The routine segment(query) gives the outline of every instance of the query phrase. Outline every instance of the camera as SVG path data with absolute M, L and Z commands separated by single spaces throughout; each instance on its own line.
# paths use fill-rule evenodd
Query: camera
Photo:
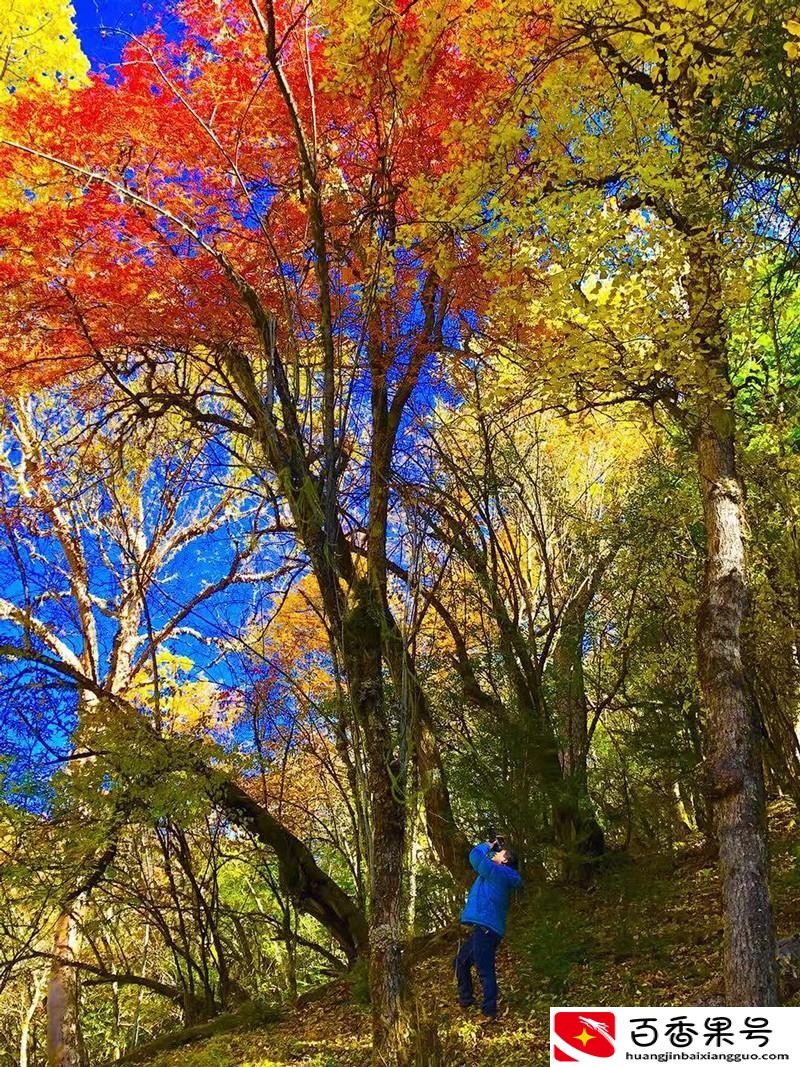
M 487 841 L 492 842 L 491 851 L 501 851 L 505 845 L 504 838 L 498 835 L 495 825 L 490 825 L 487 829 Z

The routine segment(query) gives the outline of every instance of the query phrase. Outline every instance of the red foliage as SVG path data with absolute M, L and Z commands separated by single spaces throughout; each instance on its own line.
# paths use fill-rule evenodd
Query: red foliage
M 0 360 L 8 381 L 37 384 L 101 354 L 153 345 L 181 348 L 252 338 L 252 322 L 231 279 L 231 270 L 253 287 L 263 305 L 299 333 L 314 320 L 315 285 L 307 187 L 291 115 L 267 60 L 262 32 L 247 0 L 184 0 L 177 8 L 185 30 L 177 41 L 155 27 L 127 46 L 117 82 L 96 77 L 86 90 L 57 94 L 31 91 L 10 102 L 3 123 L 15 128 L 14 140 L 39 155 L 6 144 L 0 153 L 7 176 L 0 211 L 4 250 L 0 258 L 0 284 L 5 318 Z M 422 272 L 437 262 L 450 311 L 480 310 L 478 238 L 455 234 L 453 225 L 422 217 L 417 200 L 421 182 L 432 182 L 465 164 L 458 132 L 466 124 L 488 124 L 493 116 L 489 102 L 507 99 L 507 75 L 490 52 L 482 63 L 459 47 L 460 7 L 401 4 L 379 16 L 366 34 L 350 33 L 347 10 L 328 27 L 314 23 L 295 0 L 283 0 L 276 10 L 281 66 L 315 162 L 322 193 L 337 331 L 352 338 L 363 314 L 364 288 L 381 245 L 393 246 L 394 274 L 391 305 L 384 304 L 375 327 L 385 340 L 398 334 L 414 311 Z M 442 31 L 431 34 L 431 18 L 440 20 Z

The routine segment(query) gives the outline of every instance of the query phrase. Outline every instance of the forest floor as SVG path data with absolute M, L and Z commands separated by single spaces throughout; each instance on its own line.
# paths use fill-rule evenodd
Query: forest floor
M 509 931 L 498 956 L 502 1019 L 490 1029 L 481 1026 L 479 1014 L 464 1013 L 455 1002 L 452 959 L 458 943 L 459 928 L 441 933 L 427 956 L 415 965 L 413 985 L 423 1012 L 438 1023 L 446 1067 L 520 1067 L 548 1063 L 549 1007 L 576 1005 L 710 1005 L 723 1003 L 720 970 L 721 925 L 717 873 L 711 857 L 688 843 L 671 857 L 647 855 L 614 859 L 589 891 L 556 886 L 530 887 L 510 917 Z M 147 1060 L 148 1067 L 277 1067 L 286 1063 L 303 1067 L 365 1067 L 369 1062 L 369 1008 L 354 1001 L 351 985 L 345 981 L 328 986 L 323 995 L 260 1027 L 231 1031 Z M 800 931 L 800 830 L 783 804 L 772 811 L 773 894 L 779 938 Z

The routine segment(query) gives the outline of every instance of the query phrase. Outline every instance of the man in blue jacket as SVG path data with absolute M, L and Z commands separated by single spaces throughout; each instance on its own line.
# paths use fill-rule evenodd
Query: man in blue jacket
M 455 964 L 459 1001 L 464 1008 L 474 1004 L 472 977 L 473 964 L 477 971 L 483 992 L 482 1011 L 485 1017 L 495 1019 L 497 1014 L 497 987 L 495 963 L 497 948 L 506 930 L 506 920 L 512 892 L 522 887 L 522 880 L 517 868 L 517 858 L 513 850 L 502 846 L 496 839 L 475 846 L 470 853 L 470 863 L 478 874 L 470 890 L 460 921 L 472 927 L 472 932 L 461 946 L 455 960 Z

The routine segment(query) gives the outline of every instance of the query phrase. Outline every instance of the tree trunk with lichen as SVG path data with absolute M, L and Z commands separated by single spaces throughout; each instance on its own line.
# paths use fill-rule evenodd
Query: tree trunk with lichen
M 369 981 L 372 1000 L 373 1062 L 390 1067 L 402 1067 L 410 1061 L 411 1018 L 404 947 L 406 939 L 403 887 L 406 817 L 405 768 L 395 752 L 383 685 L 383 607 L 369 581 L 359 578 L 351 592 L 351 603 L 343 619 L 342 644 L 351 700 L 365 754 L 371 815 L 369 930 Z
M 715 834 L 718 842 L 725 933 L 724 964 L 726 994 L 729 1005 L 763 1006 L 777 1004 L 774 930 L 768 883 L 769 870 L 764 786 L 758 725 L 748 690 L 743 663 L 743 628 L 748 606 L 743 490 L 736 468 L 735 414 L 729 384 L 725 329 L 722 312 L 721 265 L 715 248 L 708 238 L 698 240 L 690 251 L 688 290 L 691 325 L 709 377 L 700 395 L 694 438 L 706 534 L 706 560 L 704 586 L 697 619 L 697 646 L 699 677 L 706 708 L 705 751 L 705 786 L 712 808 Z

